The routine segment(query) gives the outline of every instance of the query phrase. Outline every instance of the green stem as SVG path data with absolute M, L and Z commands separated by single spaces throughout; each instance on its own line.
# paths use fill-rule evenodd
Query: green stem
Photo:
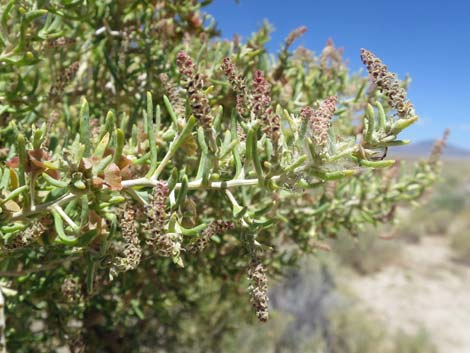
M 373 134 L 375 127 L 375 113 L 373 108 L 371 104 L 368 104 L 366 111 L 367 125 L 367 130 L 364 137 L 367 142 L 371 143 L 372 141 Z
M 11 200 L 15 198 L 26 191 L 27 191 L 28 187 L 27 185 L 23 185 L 23 186 L 17 188 L 8 194 L 0 203 L 1 204 L 5 203 L 7 201 Z
M 150 162 L 150 167 L 147 176 L 150 177 L 155 171 L 157 167 L 157 149 L 154 129 L 153 122 L 153 102 L 151 93 L 147 91 L 147 104 L 146 127 L 146 131 L 148 138 L 150 149 L 150 153 L 151 157 Z
M 119 128 L 117 128 L 115 133 L 116 137 L 116 147 L 113 159 L 113 163 L 118 164 L 122 155 L 122 153 L 125 141 L 125 135 L 123 130 Z
M 196 120 L 194 116 L 191 116 L 183 129 L 179 135 L 177 135 L 171 144 L 166 154 L 156 170 L 152 178 L 153 180 L 157 180 L 161 173 L 170 161 L 173 156 L 186 138 L 191 132 L 196 123 Z
M 178 118 L 173 108 L 171 103 L 166 95 L 164 95 L 163 98 L 163 100 L 165 107 L 167 110 L 169 114 L 171 119 L 172 119 L 173 123 L 177 128 L 178 124 Z
M 86 99 L 84 98 L 83 97 L 82 105 L 80 111 L 80 141 L 85 147 L 85 151 L 84 156 L 87 157 L 90 155 L 91 146 L 90 135 L 89 108 L 88 103 Z

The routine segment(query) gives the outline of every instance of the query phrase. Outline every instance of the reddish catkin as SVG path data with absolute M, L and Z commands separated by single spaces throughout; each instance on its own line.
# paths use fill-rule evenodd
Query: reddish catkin
M 280 135 L 280 119 L 278 115 L 274 114 L 271 106 L 270 87 L 264 76 L 262 71 L 257 70 L 254 75 L 252 84 L 253 88 L 252 96 L 251 109 L 254 115 L 261 120 L 263 131 L 275 144 L 279 139 Z
M 431 153 L 428 160 L 428 164 L 433 167 L 437 166 L 438 163 L 440 159 L 444 148 L 445 148 L 448 137 L 450 133 L 450 129 L 446 129 L 443 134 L 442 138 L 436 141 L 433 146 Z
M 319 108 L 315 110 L 308 106 L 303 108 L 300 113 L 302 119 L 304 119 L 308 122 L 310 133 L 314 141 L 317 152 L 321 155 L 326 154 L 329 140 L 328 131 L 336 108 L 337 98 L 336 96 L 330 96 L 321 103 Z
M 382 63 L 382 61 L 371 52 L 362 48 L 361 51 L 361 60 L 366 66 L 372 80 L 382 93 L 387 97 L 388 101 L 392 108 L 395 108 L 401 118 L 406 118 L 413 108 L 412 104 L 407 98 L 405 89 L 401 87 L 396 74 L 389 72 L 387 66 Z
M 254 74 L 252 86 L 253 85 L 252 110 L 256 117 L 261 117 L 263 120 L 266 119 L 267 114 L 266 114 L 270 107 L 271 102 L 270 93 L 270 88 L 264 76 L 262 71 L 258 70 Z
M 229 57 L 223 59 L 222 69 L 230 84 L 233 90 L 236 94 L 236 107 L 237 111 L 240 116 L 244 116 L 248 113 L 247 102 L 247 91 L 245 82 L 241 75 L 238 74 L 235 66 Z
M 190 56 L 185 52 L 184 51 L 180 51 L 177 55 L 176 62 L 179 70 L 182 75 L 187 79 L 194 79 L 195 73 L 196 73 L 195 66 Z
M 320 65 L 325 68 L 339 68 L 342 64 L 343 60 L 342 58 L 343 48 L 336 48 L 332 39 L 330 38 L 327 42 L 325 47 L 322 51 L 320 58 Z
M 294 54 L 295 58 L 303 63 L 310 63 L 314 62 L 314 56 L 313 52 L 309 50 L 302 46 L 298 46 L 295 51 Z
M 289 48 L 293 43 L 296 40 L 308 31 L 306 26 L 301 26 L 290 32 L 285 41 L 285 44 L 286 48 Z
M 201 74 L 197 73 L 195 66 L 190 56 L 182 50 L 177 55 L 177 60 L 176 60 L 179 71 L 184 78 L 184 84 L 189 96 L 189 101 L 193 114 L 201 126 L 206 130 L 211 130 L 213 119 L 210 108 L 208 99 L 203 91 L 204 85 L 204 78 Z
M 290 55 L 289 51 L 289 47 L 293 44 L 294 41 L 304 34 L 307 30 L 306 26 L 302 26 L 294 30 L 286 37 L 284 46 L 282 50 L 279 54 L 279 63 L 275 69 L 272 73 L 272 80 L 277 81 L 282 80 L 285 84 L 287 81 L 283 74 L 288 67 L 288 60 Z
M 248 278 L 250 282 L 249 289 L 251 300 L 252 305 L 256 312 L 257 317 L 261 322 L 265 322 L 268 320 L 269 316 L 268 306 L 269 300 L 267 293 L 268 291 L 266 271 L 261 263 L 257 258 L 253 258 L 249 264 L 248 273 Z

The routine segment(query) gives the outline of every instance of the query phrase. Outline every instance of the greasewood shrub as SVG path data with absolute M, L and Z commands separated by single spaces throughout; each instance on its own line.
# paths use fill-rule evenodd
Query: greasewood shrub
M 259 320 L 268 320 L 267 274 L 280 274 L 285 267 L 296 263 L 301 254 L 327 246 L 321 241 L 344 230 L 358 237 L 364 225 L 391 221 L 398 203 L 417 199 L 435 179 L 442 142 L 438 143 L 429 161 L 418 164 L 413 172 L 400 175 L 398 162 L 385 159 L 387 148 L 407 144 L 397 136 L 419 118 L 406 96 L 405 85 L 371 52 L 362 48 L 360 54 L 370 77 L 349 73 L 340 51 L 330 40 L 319 56 L 301 46 L 292 52 L 289 47 L 306 30 L 303 26 L 290 34 L 276 58 L 265 50 L 271 28 L 266 24 L 246 42 L 221 40 L 212 18 L 200 11 L 209 1 L 82 1 L 2 0 L 0 24 L 0 132 L 1 152 L 0 179 L 1 285 L 6 303 L 6 324 L 0 323 L 10 352 L 47 352 L 66 345 L 73 352 L 153 352 L 157 349 L 215 351 L 222 335 L 232 329 L 249 311 L 248 297 Z

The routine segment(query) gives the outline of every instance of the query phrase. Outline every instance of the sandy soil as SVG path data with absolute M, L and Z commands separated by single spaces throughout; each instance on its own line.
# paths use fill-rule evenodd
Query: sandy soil
M 470 266 L 465 266 L 454 262 L 448 244 L 448 240 L 443 237 L 426 237 L 418 244 L 406 244 L 400 259 L 380 272 L 369 276 L 359 277 L 350 284 L 352 288 L 359 298 L 363 300 L 367 307 L 386 322 L 391 330 L 402 330 L 406 332 L 413 333 L 424 327 L 441 353 L 470 353 Z

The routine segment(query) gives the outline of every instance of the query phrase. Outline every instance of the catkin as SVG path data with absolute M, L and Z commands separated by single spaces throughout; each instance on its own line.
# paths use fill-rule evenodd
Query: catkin
M 396 110 L 401 118 L 406 118 L 413 108 L 412 104 L 407 99 L 405 89 L 401 87 L 396 74 L 389 72 L 387 66 L 382 63 L 382 61 L 371 52 L 365 49 L 361 49 L 361 60 L 366 66 L 370 76 L 375 84 L 379 89 L 388 99 L 389 104 Z
M 343 49 L 334 47 L 333 39 L 329 38 L 320 56 L 320 64 L 322 68 L 339 68 L 342 64 L 343 61 L 342 56 Z
M 177 65 L 181 74 L 184 78 L 184 84 L 189 96 L 189 101 L 193 114 L 201 126 L 206 130 L 211 130 L 212 127 L 213 117 L 211 113 L 209 102 L 207 97 L 203 91 L 204 85 L 204 78 L 201 74 L 197 73 L 195 66 L 190 56 L 182 50 L 177 55 Z
M 161 73 L 159 76 L 167 95 L 169 100 L 170 101 L 175 112 L 179 116 L 183 116 L 185 112 L 185 104 L 182 97 L 181 98 L 180 92 L 182 89 L 173 84 L 170 80 L 167 74 Z
M 122 234 L 124 241 L 124 248 L 120 255 L 115 259 L 110 271 L 112 278 L 121 272 L 125 272 L 137 268 L 140 262 L 142 254 L 136 221 L 136 209 L 129 205 L 126 205 L 123 215 L 120 219 L 120 225 Z
M 75 62 L 61 72 L 54 83 L 51 87 L 49 93 L 50 97 L 56 97 L 61 95 L 66 87 L 75 77 L 78 71 L 80 66 L 80 62 Z
M 195 254 L 200 252 L 204 250 L 209 242 L 212 236 L 222 234 L 234 228 L 234 223 L 230 221 L 214 221 L 203 231 L 201 235 L 197 240 L 190 244 L 188 248 L 188 252 Z
M 240 116 L 244 116 L 248 114 L 247 90 L 245 81 L 242 76 L 238 74 L 235 66 L 229 57 L 223 59 L 222 69 L 230 84 L 233 90 L 236 94 L 236 110 Z
M 25 229 L 19 232 L 10 239 L 8 241 L 5 245 L 6 248 L 11 250 L 25 247 L 31 244 L 37 240 L 42 234 L 44 234 L 47 229 L 46 225 L 48 221 L 47 217 L 40 220 L 37 220 L 32 223 Z
M 293 44 L 293 42 L 303 35 L 303 34 L 307 32 L 307 28 L 306 26 L 302 26 L 300 27 L 299 27 L 289 33 L 285 41 L 285 47 L 288 48 Z
M 441 157 L 443 151 L 446 145 L 447 140 L 450 133 L 450 129 L 446 129 L 441 139 L 437 140 L 434 144 L 430 155 L 428 160 L 428 164 L 433 167 L 437 166 Z
M 148 205 L 146 206 L 145 211 L 147 217 L 147 221 L 144 227 L 147 232 L 151 234 L 147 242 L 149 245 L 153 245 L 155 238 L 162 234 L 167 220 L 166 205 L 169 195 L 169 190 L 167 184 L 164 182 L 158 182 L 156 186 L 154 187 L 153 192 L 150 196 Z
M 300 113 L 302 119 L 306 120 L 308 123 L 310 133 L 314 141 L 317 152 L 321 155 L 325 155 L 327 152 L 327 148 L 329 140 L 328 131 L 336 108 L 337 98 L 336 96 L 330 96 L 321 103 L 319 108 L 315 110 L 308 106 L 303 108 Z
M 252 305 L 256 312 L 257 317 L 261 322 L 265 322 L 268 320 L 269 316 L 268 306 L 269 300 L 267 293 L 268 291 L 267 282 L 267 278 L 264 267 L 258 259 L 255 258 L 251 260 L 248 270 L 248 278 L 250 282 L 249 289 L 251 300 Z
M 144 227 L 148 235 L 146 243 L 153 248 L 158 255 L 166 257 L 176 257 L 179 255 L 181 248 L 182 238 L 180 234 L 176 233 L 167 233 L 163 230 L 167 221 L 166 205 L 169 195 L 169 190 L 167 184 L 164 182 L 158 182 L 153 191 L 146 209 L 147 221 Z
M 274 113 L 271 106 L 270 87 L 264 76 L 263 71 L 257 70 L 254 75 L 252 84 L 253 88 L 252 97 L 251 110 L 255 116 L 261 120 L 263 132 L 274 142 L 278 142 L 280 135 L 280 119 L 278 115 Z
M 48 40 L 44 45 L 45 50 L 46 49 L 56 49 L 71 45 L 76 43 L 76 39 L 74 38 L 60 37 L 60 38 Z
M 61 291 L 64 298 L 67 302 L 72 303 L 78 300 L 81 296 L 82 295 L 81 290 L 81 285 L 79 279 L 79 278 L 71 276 L 65 278 L 61 286 Z

